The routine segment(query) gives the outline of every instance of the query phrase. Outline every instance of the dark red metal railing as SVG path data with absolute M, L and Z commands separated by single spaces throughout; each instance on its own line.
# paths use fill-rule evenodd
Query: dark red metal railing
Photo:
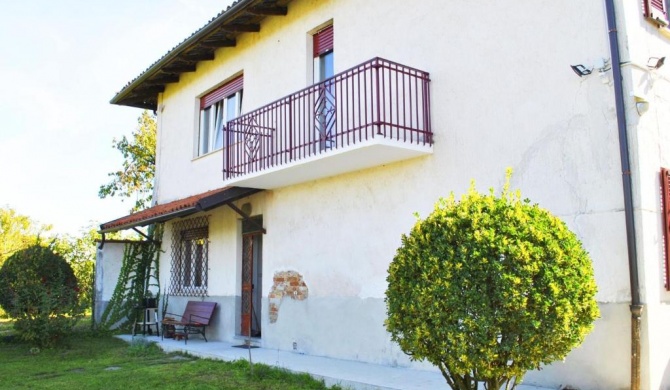
M 375 58 L 323 81 L 239 117 L 227 123 L 224 130 L 227 145 L 224 149 L 224 180 L 230 179 L 359 144 L 375 138 L 386 138 L 400 142 L 421 145 L 433 145 L 430 115 L 429 73 L 379 58 Z

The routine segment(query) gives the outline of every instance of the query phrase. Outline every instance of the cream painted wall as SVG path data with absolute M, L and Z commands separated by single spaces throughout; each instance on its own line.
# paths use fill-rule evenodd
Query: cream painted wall
M 118 281 L 123 262 L 123 258 L 126 242 L 121 242 L 109 241 L 104 243 L 102 249 L 99 248 L 99 243 L 96 243 L 95 285 L 95 322 L 99 323 L 106 308 L 112 297 Z M 110 328 L 115 328 L 117 324 L 113 324 Z
M 118 243 L 110 242 L 103 245 L 103 250 L 97 249 L 96 266 L 96 297 L 107 303 L 112 297 L 121 268 L 125 243 Z
M 621 44 L 624 82 L 627 92 L 625 97 L 626 111 L 631 149 L 631 166 L 634 189 L 634 198 L 638 254 L 642 301 L 645 305 L 643 316 L 643 376 L 643 388 L 656 389 L 670 387 L 670 335 L 667 331 L 670 318 L 670 295 L 664 287 L 664 260 L 663 235 L 659 172 L 661 167 L 670 167 L 670 137 L 667 126 L 670 120 L 670 70 L 667 66 L 651 71 L 646 65 L 649 58 L 667 56 L 670 40 L 670 30 L 658 27 L 643 18 L 637 3 L 618 0 L 619 20 L 620 40 L 625 39 L 626 44 Z M 641 116 L 636 112 L 634 95 L 649 101 L 649 111 Z
M 290 350 L 294 341 L 302 352 L 391 364 L 410 364 L 384 331 L 386 271 L 403 234 L 414 224 L 414 211 L 425 217 L 439 196 L 464 193 L 473 178 L 479 189 L 500 188 L 506 167 L 514 168 L 513 186 L 521 189 L 524 195 L 561 217 L 579 235 L 593 259 L 603 315 L 584 345 L 566 360 L 529 377 L 537 384 L 562 384 L 597 389 L 628 388 L 630 325 L 627 307 L 630 301 L 622 191 L 613 86 L 596 76 L 577 78 L 568 65 L 581 63 L 589 67 L 610 54 L 603 2 L 531 0 L 492 2 L 474 8 L 469 0 L 408 2 L 399 0 L 296 0 L 290 3 L 288 16 L 266 18 L 259 33 L 241 34 L 236 48 L 218 49 L 215 60 L 198 64 L 196 72 L 183 74 L 179 83 L 170 84 L 161 98 L 157 200 L 162 203 L 222 186 L 222 152 L 194 158 L 194 142 L 197 129 L 198 97 L 242 72 L 245 80 L 243 109 L 244 113 L 307 86 L 310 59 L 308 32 L 332 19 L 335 27 L 335 68 L 338 72 L 377 56 L 431 72 L 432 124 L 435 135 L 433 155 L 261 193 L 251 198 L 254 213 L 265 216 L 263 296 L 272 288 L 274 272 L 292 270 L 300 272 L 310 290 L 307 301 L 282 300 L 277 323 L 263 319 L 263 346 Z M 644 318 L 646 351 L 644 388 L 667 386 L 670 337 L 666 336 L 670 297 L 661 284 L 662 237 L 658 192 L 658 166 L 670 166 L 670 137 L 661 124 L 670 120 L 668 68 L 653 73 L 633 64 L 623 69 L 628 90 L 644 90 L 652 108 L 640 118 L 627 97 L 639 248 L 645 301 L 649 306 Z M 210 212 L 210 296 L 226 305 L 218 337 L 232 340 L 239 324 L 236 298 L 240 290 L 240 227 L 237 215 L 225 207 Z M 617 2 L 623 38 L 636 44 L 624 44 L 623 59 L 643 64 L 650 55 L 667 51 L 668 41 L 639 16 L 639 2 Z M 163 256 L 161 267 L 169 270 L 170 256 Z M 169 229 L 165 232 L 164 249 L 169 248 Z

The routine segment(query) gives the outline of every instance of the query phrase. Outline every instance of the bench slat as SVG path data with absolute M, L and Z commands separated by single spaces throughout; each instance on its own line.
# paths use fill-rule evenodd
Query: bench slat
M 215 302 L 210 302 L 188 301 L 187 305 L 182 316 L 182 322 L 187 323 L 192 322 L 196 322 L 204 325 L 208 325 L 212 317 L 216 304 Z

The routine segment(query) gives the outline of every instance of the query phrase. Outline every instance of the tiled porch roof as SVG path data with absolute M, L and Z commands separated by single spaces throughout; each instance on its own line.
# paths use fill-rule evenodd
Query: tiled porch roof
M 225 187 L 223 188 L 209 191 L 149 208 L 130 215 L 107 222 L 100 225 L 100 232 L 104 233 L 117 231 L 164 221 L 193 214 L 200 211 L 206 211 L 251 195 L 260 191 L 259 189 L 239 187 Z

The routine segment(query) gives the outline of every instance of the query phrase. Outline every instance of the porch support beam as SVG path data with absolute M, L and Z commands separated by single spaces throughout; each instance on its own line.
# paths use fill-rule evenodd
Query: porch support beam
M 240 209 L 235 205 L 231 202 L 227 203 L 227 205 L 233 210 L 241 216 L 246 221 L 248 221 L 257 227 L 264 234 L 266 234 L 266 229 L 261 225 L 254 219 L 250 218 L 250 216 Z

